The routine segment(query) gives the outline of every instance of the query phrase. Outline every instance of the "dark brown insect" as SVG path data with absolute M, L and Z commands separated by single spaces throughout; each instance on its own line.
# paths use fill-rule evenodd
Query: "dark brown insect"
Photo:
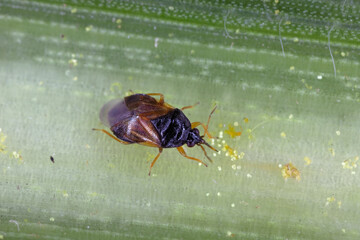
M 50 157 L 51 162 L 55 163 L 54 162 L 54 158 L 55 157 L 51 156 Z
M 183 107 L 182 109 L 175 108 L 165 102 L 163 94 L 157 93 L 150 93 L 148 94 L 136 94 L 120 99 L 115 99 L 105 104 L 100 111 L 100 119 L 104 125 L 108 126 L 114 135 L 103 129 L 94 129 L 92 130 L 102 131 L 114 139 L 123 144 L 129 144 L 136 143 L 151 147 L 157 147 L 159 152 L 151 164 L 149 174 L 150 175 L 152 168 L 162 152 L 163 148 L 176 148 L 182 156 L 201 163 L 205 166 L 208 166 L 205 163 L 198 159 L 187 155 L 182 146 L 185 144 L 189 147 L 200 146 L 207 158 L 211 161 L 202 145 L 203 144 L 215 151 L 218 151 L 210 146 L 203 138 L 196 127 L 200 125 L 204 128 L 206 134 L 209 138 L 213 138 L 208 131 L 208 126 L 211 116 L 217 107 L 214 108 L 210 114 L 206 125 L 200 122 L 196 122 L 190 123 L 189 119 L 184 114 L 182 110 L 188 109 L 194 107 L 195 105 Z M 158 101 L 150 95 L 156 95 L 161 97 Z

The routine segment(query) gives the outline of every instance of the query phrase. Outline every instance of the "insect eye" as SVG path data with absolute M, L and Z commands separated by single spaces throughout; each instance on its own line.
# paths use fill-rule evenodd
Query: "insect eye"
M 193 131 L 195 135 L 199 135 L 199 130 L 196 128 L 194 128 Z
M 193 141 L 188 141 L 187 144 L 188 147 L 194 147 L 195 146 L 195 142 Z

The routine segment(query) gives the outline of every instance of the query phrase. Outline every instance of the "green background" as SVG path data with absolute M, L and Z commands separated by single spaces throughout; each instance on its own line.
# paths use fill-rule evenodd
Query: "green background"
M 0 239 L 297 239 L 360 239 L 359 174 L 355 164 L 359 155 L 360 109 L 359 81 L 360 47 L 360 2 L 355 0 L 335 1 L 282 0 L 278 1 L 80 1 L 70 0 L 36 1 L 0 0 Z M 215 156 L 208 150 L 214 162 L 206 168 L 184 158 L 174 149 L 164 149 L 149 178 L 148 173 L 150 163 L 158 150 L 137 145 L 124 146 L 91 128 L 102 128 L 98 115 L 101 106 L 110 99 L 123 97 L 131 91 L 138 93 L 161 92 L 172 106 L 181 107 L 200 102 L 197 107 L 184 111 L 191 121 L 206 121 L 211 109 L 216 105 L 209 132 L 221 138 L 213 145 L 222 152 Z M 291 162 L 300 172 L 301 180 L 283 178 L 280 167 Z M 224 143 L 244 155 L 241 159 L 233 160 L 223 152 Z M 200 148 L 185 148 L 188 154 L 206 161 Z M 231 138 L 225 131 L 236 122 L 235 130 L 243 132 L 240 137 Z M 310 165 L 304 160 L 305 156 L 312 160 Z M 54 157 L 55 163 L 50 162 L 50 156 Z

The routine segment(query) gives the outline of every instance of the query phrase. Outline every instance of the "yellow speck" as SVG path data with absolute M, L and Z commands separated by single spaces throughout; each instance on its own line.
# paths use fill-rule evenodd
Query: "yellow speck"
M 54 222 L 56 220 L 52 217 L 51 216 L 49 220 L 52 222 Z
M 247 175 L 247 178 L 252 178 L 252 176 L 249 172 Z
M 74 78 L 73 76 L 73 81 L 77 81 L 78 79 L 78 77 L 76 75 Z
M 222 170 L 221 166 L 218 166 L 218 170 L 221 171 Z
M 290 70 L 292 71 L 295 70 L 295 66 L 290 66 Z
M 209 195 L 210 197 L 210 193 L 206 193 L 207 198 Z
M 336 135 L 338 135 L 338 136 L 342 133 L 339 131 L 340 130 L 336 131 Z
M 334 196 L 330 196 L 332 197 L 327 197 L 327 199 L 325 205 L 327 206 L 332 203 L 336 201 L 334 200 L 336 200 Z
M 279 3 L 279 0 L 274 0 L 274 3 L 277 4 Z
M 290 114 L 289 117 L 290 120 L 293 119 L 293 114 Z
M 346 53 L 345 52 L 341 52 L 341 56 L 344 57 L 346 56 Z
M 280 12 L 280 10 L 276 9 L 274 13 L 276 14 L 274 15 L 278 15 Z
M 232 232 L 231 231 L 227 231 L 227 236 L 230 237 L 232 236 Z
M 306 165 L 310 165 L 312 161 L 309 157 L 305 156 L 304 159 L 304 160 L 306 163 Z
M 78 65 L 77 59 L 73 58 L 69 60 L 68 63 L 75 67 L 76 66 Z
M 305 79 L 301 79 L 301 81 L 307 89 L 311 90 L 312 88 L 312 86 L 308 84 L 307 84 Z
M 293 40 L 295 42 L 299 42 L 299 40 L 296 36 Z
M 7 137 L 5 134 L 0 131 L 0 142 L 3 143 L 4 143 Z
M 7 147 L 4 143 L 7 137 L 2 131 L 1 133 L 1 127 L 0 129 L 0 153 L 6 154 L 4 153 L 8 152 L 6 150 Z
M 336 203 L 338 204 L 338 208 L 341 208 L 342 203 L 343 202 L 339 201 Z
M 84 29 L 88 32 L 92 30 L 93 26 L 91 25 L 88 26 Z
M 248 123 L 249 121 L 249 119 L 245 117 L 244 119 L 243 119 L 245 123 Z
M 236 165 L 234 163 L 232 166 L 232 169 L 236 170 Z
M 110 89 L 111 92 L 117 92 L 121 91 L 122 87 L 122 84 L 118 82 L 115 82 L 111 84 Z
M 281 132 L 280 135 L 282 138 L 286 138 L 286 133 L 285 132 Z
M 240 29 L 236 29 L 235 33 L 238 34 L 240 33 Z
M 236 120 L 233 125 L 235 126 L 239 126 L 239 124 Z
M 63 193 L 63 197 L 65 197 L 65 198 L 69 197 L 69 195 L 64 189 Z
M 218 191 L 217 196 L 219 196 L 220 198 L 221 194 L 220 191 L 219 193 Z
M 117 24 L 121 24 L 122 23 L 122 19 L 117 19 L 116 22 Z
M 170 6 L 168 7 L 170 11 L 173 11 L 174 9 L 174 7 L 172 6 Z
M 344 169 L 348 169 L 352 171 L 352 172 L 350 173 L 355 174 L 355 171 L 354 171 L 357 167 L 357 161 L 359 160 L 359 156 L 355 156 L 355 157 L 347 159 L 346 160 L 342 162 L 342 165 Z
M 232 138 L 236 138 L 235 137 L 241 136 L 242 132 L 240 131 L 235 131 L 235 128 L 231 125 L 229 125 L 227 130 L 223 131 L 227 134 Z
M 194 54 L 195 52 L 195 50 L 191 50 L 190 53 L 190 54 Z
M 77 8 L 72 8 L 71 11 L 72 15 L 73 14 L 77 12 Z
M 342 229 L 342 232 L 345 233 L 346 233 L 346 231 L 343 227 Z
M 299 181 L 300 179 L 300 171 L 290 162 L 282 167 L 281 172 L 284 179 L 293 178 L 294 178 Z
M 0 235 L 0 239 L 4 239 L 4 237 L 1 233 Z
M 335 156 L 335 149 L 331 147 L 328 149 L 332 156 Z
M 16 159 L 22 160 L 22 157 L 20 152 L 13 151 L 12 153 L 12 157 Z M 24 162 L 20 161 L 19 161 L 20 164 Z
M 286 25 L 290 25 L 291 23 L 291 21 L 286 21 L 285 23 Z
M 235 207 L 235 204 L 233 203 L 232 202 L 231 207 Z

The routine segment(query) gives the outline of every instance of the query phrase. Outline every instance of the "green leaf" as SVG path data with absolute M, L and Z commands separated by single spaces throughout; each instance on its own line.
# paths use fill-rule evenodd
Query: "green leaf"
M 358 1 L 287 0 L 229 1 L 87 1 L 65 0 L 41 1 L 1 0 L 0 6 L 0 239 L 295 239 L 359 239 L 359 180 L 357 165 L 359 156 L 358 140 L 360 125 L 359 101 L 360 27 L 359 18 L 360 6 Z M 163 93 L 166 102 L 179 108 L 201 102 L 195 107 L 184 111 L 190 120 L 206 122 L 213 107 L 218 106 L 210 122 L 210 131 L 217 139 L 207 139 L 219 152 L 207 151 L 213 160 L 207 168 L 181 156 L 176 149 L 165 149 L 152 170 L 152 176 L 148 176 L 149 167 L 159 150 L 138 145 L 122 145 L 100 132 L 92 131 L 91 128 L 103 128 L 98 116 L 101 106 L 112 98 L 121 98 L 132 93 Z M 201 149 L 185 147 L 187 154 L 208 163 Z

